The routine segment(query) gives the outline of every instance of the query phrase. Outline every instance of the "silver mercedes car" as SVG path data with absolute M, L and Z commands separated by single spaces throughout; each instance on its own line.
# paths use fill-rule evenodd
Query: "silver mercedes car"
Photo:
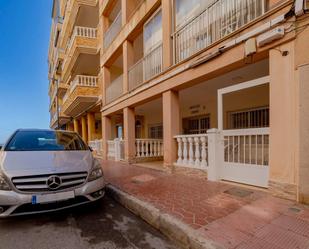
M 93 157 L 91 150 L 76 133 L 64 131 L 24 129 L 22 130 L 17 130 L 4 145 L 0 151 L 0 217 L 3 217 L 55 211 L 95 201 L 103 197 L 105 193 L 105 183 L 101 164 L 97 159 Z

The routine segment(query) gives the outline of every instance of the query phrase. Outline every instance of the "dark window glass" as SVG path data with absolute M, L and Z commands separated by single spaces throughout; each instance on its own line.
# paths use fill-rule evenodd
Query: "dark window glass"
M 70 151 L 87 150 L 89 149 L 82 140 L 77 134 L 59 131 L 18 131 L 13 137 L 8 144 L 5 149 L 7 151 Z

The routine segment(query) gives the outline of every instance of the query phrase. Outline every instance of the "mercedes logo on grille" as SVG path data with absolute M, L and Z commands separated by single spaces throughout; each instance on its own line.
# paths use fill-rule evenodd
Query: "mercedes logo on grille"
M 50 190 L 56 190 L 61 187 L 62 181 L 60 177 L 56 175 L 52 175 L 54 176 L 50 176 L 47 180 L 47 185 Z

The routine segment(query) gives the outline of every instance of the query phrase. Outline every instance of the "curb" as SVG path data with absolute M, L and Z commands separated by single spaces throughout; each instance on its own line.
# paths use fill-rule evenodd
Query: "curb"
M 107 194 L 111 197 L 136 215 L 140 217 L 155 228 L 184 248 L 193 249 L 223 249 L 223 247 L 210 240 L 205 239 L 201 234 L 186 224 L 182 222 L 168 214 L 162 212 L 158 209 L 152 205 L 126 193 L 120 190 L 114 186 L 110 184 L 106 185 Z

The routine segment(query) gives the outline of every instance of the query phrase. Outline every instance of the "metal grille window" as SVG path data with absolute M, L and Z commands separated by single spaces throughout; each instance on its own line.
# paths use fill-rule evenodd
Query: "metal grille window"
M 234 112 L 230 112 L 229 115 L 229 129 L 239 129 L 254 128 L 269 127 L 269 107 L 262 107 L 264 108 L 249 109 L 249 110 Z
M 162 124 L 158 124 L 160 125 L 150 125 L 149 128 L 149 138 L 154 139 L 162 139 L 163 137 L 163 128 Z
M 184 119 L 184 130 L 185 134 L 203 134 L 207 133 L 207 130 L 210 129 L 210 116 L 201 116 L 203 117 L 198 117 L 186 119 Z

